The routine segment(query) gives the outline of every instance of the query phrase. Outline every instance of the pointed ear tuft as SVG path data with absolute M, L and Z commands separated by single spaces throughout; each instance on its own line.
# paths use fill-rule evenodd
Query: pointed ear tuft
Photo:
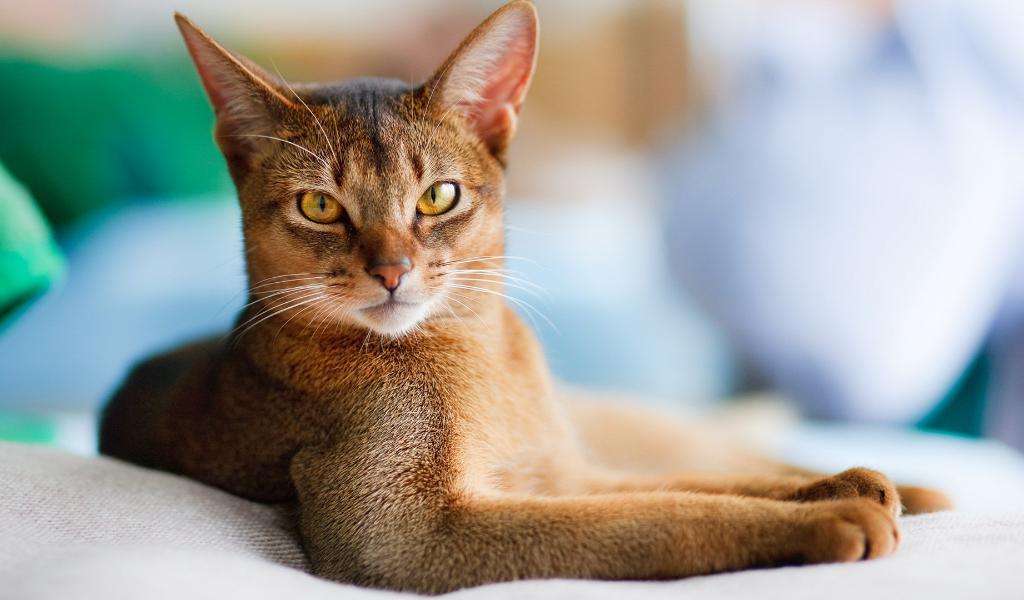
M 250 136 L 271 135 L 285 110 L 295 107 L 284 95 L 281 82 L 247 59 L 226 49 L 182 14 L 175 12 L 175 19 L 195 64 L 202 83 L 213 106 L 217 119 L 216 138 L 229 161 L 242 157 L 260 143 Z
M 530 85 L 535 68 L 538 45 L 539 24 L 536 8 L 529 0 L 514 0 L 494 13 L 468 36 L 422 89 L 429 102 L 438 103 L 448 110 L 457 110 L 461 112 L 494 155 L 503 160 L 505 151 L 515 132 L 518 115 Z

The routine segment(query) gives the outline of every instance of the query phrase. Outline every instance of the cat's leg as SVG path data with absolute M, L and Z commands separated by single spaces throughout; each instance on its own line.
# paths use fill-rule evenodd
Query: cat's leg
M 622 471 L 655 472 L 691 471 L 729 473 L 776 473 L 779 463 L 761 455 L 756 448 L 729 426 L 694 415 L 683 415 L 673 411 L 619 398 L 603 398 L 564 389 L 559 398 L 593 462 Z
M 954 503 L 948 495 L 936 489 L 920 486 L 896 483 L 895 487 L 902 507 L 902 514 L 909 515 L 924 514 L 954 509 Z M 797 477 L 803 477 L 824 482 L 829 477 L 823 473 L 771 460 L 766 458 L 764 464 L 765 472 L 773 472 L 782 475 Z M 829 489 L 826 483 L 823 488 Z
M 832 476 L 791 473 L 747 475 L 742 474 L 693 473 L 638 475 L 612 472 L 596 468 L 582 481 L 589 493 L 656 491 L 675 491 L 733 495 L 802 502 L 812 502 L 856 498 L 863 498 L 876 502 L 895 515 L 900 514 L 902 508 L 900 494 L 885 475 L 867 468 L 857 467 Z
M 874 501 L 856 499 L 831 502 L 799 503 L 721 495 L 671 493 L 618 493 L 573 497 L 508 496 L 472 493 L 453 474 L 405 455 L 392 466 L 369 460 L 364 465 L 350 453 L 305 449 L 296 455 L 292 470 L 301 506 L 301 528 L 315 574 L 331 579 L 399 590 L 435 593 L 489 583 L 529 578 L 650 579 L 675 578 L 762 566 L 848 561 L 885 556 L 896 548 L 900 534 L 893 514 Z
M 952 510 L 955 506 L 953 500 L 946 494 L 939 490 L 921 486 L 898 484 L 897 489 L 903 509 L 903 513 L 909 515 L 924 514 Z
M 716 473 L 762 477 L 776 476 L 789 483 L 779 485 L 786 489 L 812 486 L 805 497 L 818 497 L 831 491 L 833 496 L 844 498 L 853 494 L 844 477 L 834 480 L 826 474 L 783 463 L 744 446 L 728 429 L 713 423 L 688 422 L 673 413 L 622 402 L 590 401 L 568 393 L 563 399 L 583 444 L 594 461 L 608 468 L 624 472 L 665 473 L 670 480 L 677 472 Z M 907 485 L 895 485 L 905 514 L 918 514 L 950 509 L 954 504 L 944 493 L 929 488 Z M 725 484 L 715 483 L 715 476 L 709 475 L 701 482 L 696 474 L 693 488 L 712 491 Z M 763 485 L 759 484 L 746 495 L 777 497 L 781 492 L 762 493 Z M 642 489 L 646 489 L 645 479 L 653 483 L 664 482 L 666 476 L 639 479 L 636 484 Z M 855 489 L 865 489 L 868 494 L 878 486 L 852 483 Z M 681 478 L 669 487 L 685 487 Z

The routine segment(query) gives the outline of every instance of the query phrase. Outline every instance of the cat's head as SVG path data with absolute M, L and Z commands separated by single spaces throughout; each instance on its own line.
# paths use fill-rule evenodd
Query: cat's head
M 425 84 L 414 86 L 392 80 L 362 79 L 330 84 L 291 84 L 226 49 L 180 14 L 176 18 L 216 114 L 216 139 L 227 160 L 241 204 L 252 300 L 250 319 L 285 318 L 316 327 L 345 323 L 388 335 L 407 333 L 424 319 L 462 312 L 501 288 L 500 256 L 503 252 L 504 155 L 534 71 L 538 29 L 536 10 L 527 0 L 517 0 L 504 6 L 473 31 Z

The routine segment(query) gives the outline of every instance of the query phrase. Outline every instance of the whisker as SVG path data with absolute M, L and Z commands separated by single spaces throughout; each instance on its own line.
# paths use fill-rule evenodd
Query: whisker
M 534 260 L 526 257 L 518 256 L 505 255 L 503 256 L 484 256 L 472 257 L 437 263 L 440 266 L 445 266 L 475 262 L 484 262 L 496 260 L 519 260 L 535 264 L 539 264 Z
M 536 230 L 508 224 L 505 224 L 504 227 L 507 231 L 524 233 L 532 235 L 546 235 Z
M 455 319 L 461 326 L 465 326 L 465 322 L 463 320 L 452 308 L 449 302 L 450 298 L 445 298 L 442 305 L 446 309 L 453 319 Z
M 339 159 L 339 156 L 321 121 L 314 113 L 305 101 L 305 100 L 298 95 L 290 83 L 282 76 L 280 71 L 275 63 L 271 61 L 279 78 L 294 96 L 299 100 L 309 113 L 317 124 L 335 159 Z
M 274 297 L 291 293 L 299 292 L 318 289 L 326 289 L 330 286 L 323 284 L 309 284 L 311 285 L 306 285 L 276 290 L 261 296 L 241 307 L 242 311 L 243 310 L 260 302 L 262 302 Z
M 494 283 L 520 290 L 533 296 L 539 300 L 543 301 L 548 300 L 538 291 L 518 284 L 513 282 L 498 280 L 481 278 L 463 277 L 459 277 L 458 276 L 445 278 L 449 281 L 461 282 Z
M 367 334 L 364 339 L 360 347 L 360 353 L 365 353 L 366 345 L 372 334 L 374 333 L 372 329 L 367 328 Z
M 289 297 L 274 299 L 268 306 L 264 306 L 255 311 L 253 315 L 249 316 L 244 322 L 239 324 L 235 329 L 240 329 L 258 320 L 265 315 L 269 314 L 280 308 L 285 307 L 290 304 L 300 301 L 306 298 L 314 296 L 319 291 L 312 291 L 307 293 L 300 293 L 301 295 L 297 297 Z
M 525 278 L 514 275 L 508 273 L 519 273 L 516 271 L 502 269 L 500 270 L 484 269 L 468 270 L 460 269 L 456 269 L 445 274 L 463 275 L 461 274 L 488 276 L 498 276 L 517 283 L 528 286 L 547 295 L 547 290 L 541 286 Z
M 457 102 L 453 103 L 442 115 L 438 121 L 431 135 L 428 139 L 425 147 L 429 148 L 432 144 L 437 133 L 444 121 L 452 111 L 462 103 L 468 96 L 471 92 L 468 90 L 462 94 L 462 95 Z
M 329 312 L 325 314 L 323 318 L 322 329 L 318 327 L 314 330 L 314 334 L 313 336 L 314 340 L 318 339 L 321 334 L 326 332 L 329 327 L 332 323 L 336 323 L 338 311 L 343 308 L 340 303 L 336 303 Z
M 257 293 L 262 288 L 278 285 L 325 279 L 329 277 L 327 274 L 320 275 L 314 274 L 288 274 L 267 278 L 248 288 L 239 291 L 232 295 L 230 299 L 220 308 L 218 315 L 226 309 L 242 295 L 247 294 L 250 298 Z M 240 308 L 247 308 L 254 303 L 251 302 Z
M 488 268 L 466 269 L 454 269 L 448 272 L 470 272 L 507 273 L 511 273 L 522 274 L 522 272 L 516 270 L 502 267 L 504 268 Z
M 560 334 L 560 332 L 551 320 L 541 311 L 528 302 L 508 295 L 481 287 L 455 283 L 447 283 L 448 286 L 484 293 L 503 298 L 513 303 L 521 308 L 529 315 L 531 311 L 544 320 L 555 332 Z
M 286 320 L 276 332 L 273 339 L 275 342 L 281 333 L 292 320 L 311 309 L 315 309 L 319 303 L 321 303 L 328 299 L 327 296 L 321 293 L 320 295 L 313 299 L 314 301 L 304 308 L 303 308 Z
M 327 303 L 328 310 L 321 316 L 322 320 L 322 325 L 318 326 L 314 329 L 313 336 L 314 340 L 318 339 L 319 335 L 327 330 L 332 322 L 336 320 L 338 311 L 344 309 L 344 305 L 339 302 Z M 341 298 L 334 294 L 328 294 L 336 300 L 340 300 Z
M 272 292 L 286 288 L 273 286 L 295 285 L 297 284 L 302 286 L 309 285 L 332 285 L 324 281 L 327 277 L 318 277 L 316 278 L 299 278 L 266 283 L 249 289 L 250 295 L 254 295 Z
M 467 304 L 458 299 L 457 297 L 465 298 L 465 299 L 469 300 L 469 298 L 460 294 L 448 290 L 446 297 L 446 300 L 450 299 L 456 302 L 465 308 L 471 313 L 479 320 L 481 324 L 486 326 L 486 323 L 482 317 L 472 308 Z
M 327 162 L 319 155 L 305 147 L 293 142 L 278 137 L 258 134 L 237 134 L 229 137 L 247 137 L 275 140 L 288 144 L 301 150 L 311 155 L 319 161 L 327 171 L 331 171 L 331 169 Z
M 300 278 L 307 277 L 312 278 L 316 277 L 321 278 L 325 278 L 330 275 L 327 273 L 294 273 L 292 274 L 286 274 L 269 277 L 253 283 L 250 289 L 254 289 L 264 283 L 277 281 L 280 280 L 290 280 L 293 278 Z
M 440 85 L 445 79 L 448 72 L 454 63 L 447 65 L 432 87 L 426 103 L 428 111 L 434 95 Z M 438 128 L 443 121 L 451 111 L 458 104 L 455 104 L 446 111 L 439 120 L 437 125 L 431 134 L 431 136 L 424 141 L 423 148 L 429 148 L 432 143 Z M 460 103 L 465 97 L 465 93 L 460 100 Z
M 428 107 L 429 106 L 434 94 L 439 86 L 444 80 L 447 74 L 451 67 L 454 63 L 447 65 L 432 87 L 426 103 Z
M 316 324 L 314 328 L 314 335 L 319 326 L 319 319 L 326 314 L 326 313 L 331 307 L 330 303 L 325 302 L 321 308 L 316 312 L 310 320 L 303 328 L 302 332 L 303 336 L 310 326 Z
M 262 301 L 267 300 L 276 296 L 292 292 L 300 292 L 313 289 L 317 289 L 321 287 L 329 287 L 329 284 L 321 283 L 314 283 L 288 287 L 268 289 L 263 291 L 250 290 L 248 298 L 251 301 L 241 307 L 242 310 Z
M 526 281 L 525 274 L 520 271 L 504 268 L 463 269 L 455 268 L 442 274 L 495 274 L 505 276 L 511 276 L 520 278 Z
M 267 320 L 295 309 L 313 303 L 322 301 L 318 294 L 317 296 L 296 302 L 277 310 L 253 323 L 247 326 L 244 330 L 240 332 L 236 338 L 236 341 L 246 334 L 246 333 Z
M 271 278 L 286 277 L 292 277 L 287 280 L 283 280 L 262 285 L 257 285 L 251 288 L 245 290 L 241 290 L 233 294 L 224 304 L 217 313 L 218 315 L 222 312 L 242 295 L 247 294 L 250 298 L 260 288 L 265 288 L 274 285 L 289 284 L 296 283 L 303 280 L 313 280 L 313 278 L 326 278 L 327 274 L 320 277 L 302 277 L 290 275 L 277 275 L 274 277 L 267 277 L 267 281 Z M 244 305 L 242 308 L 248 308 L 252 303 Z M 293 273 L 296 274 L 303 274 L 301 273 Z
M 270 313 L 270 317 L 280 313 L 278 309 L 282 311 L 286 311 L 297 306 L 304 300 L 318 295 L 322 293 L 318 290 L 301 295 L 297 298 L 288 298 L 276 300 L 272 306 L 263 309 L 236 327 L 235 331 L 243 328 L 247 331 L 262 322 L 268 318 L 263 316 Z

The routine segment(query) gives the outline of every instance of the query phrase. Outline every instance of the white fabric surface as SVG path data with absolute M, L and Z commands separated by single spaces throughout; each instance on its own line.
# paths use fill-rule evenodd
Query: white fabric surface
M 44 448 L 0 444 L 0 598 L 24 600 L 76 599 L 265 598 L 344 599 L 400 596 L 321 581 L 301 571 L 307 566 L 285 510 L 257 505 L 184 479 L 135 467 L 104 458 L 83 458 Z M 866 563 L 760 570 L 666 582 L 527 581 L 464 590 L 451 595 L 456 598 L 520 599 L 537 598 L 661 598 L 714 599 L 784 597 L 788 600 L 887 597 L 943 599 L 1022 597 L 1020 574 L 1024 569 L 1024 514 L 982 514 L 950 513 L 903 519 L 904 543 L 896 555 Z
M 286 510 L 253 503 L 190 480 L 106 458 L 85 458 L 46 448 L 0 443 L 0 577 L 8 577 L 29 565 L 45 563 L 56 553 L 87 553 L 102 547 L 119 548 L 132 546 L 191 551 L 206 550 L 262 559 L 301 569 L 308 564 Z
M 947 493 L 961 512 L 983 513 L 1002 512 L 1024 513 L 1024 455 L 998 441 L 972 439 L 952 435 L 922 432 L 884 426 L 838 424 L 801 424 L 791 430 L 782 432 L 772 451 L 786 461 L 824 472 L 837 472 L 854 465 L 863 465 L 882 471 L 895 481 L 935 487 Z

